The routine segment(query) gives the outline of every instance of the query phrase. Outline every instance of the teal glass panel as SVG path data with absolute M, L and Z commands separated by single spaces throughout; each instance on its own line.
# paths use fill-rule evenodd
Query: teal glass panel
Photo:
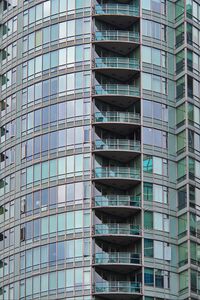
M 43 162 L 42 165 L 42 179 L 47 179 L 49 175 L 49 163 L 47 162 Z
M 28 167 L 27 170 L 27 184 L 29 184 L 33 182 L 33 167 L 31 166 L 32 167 Z

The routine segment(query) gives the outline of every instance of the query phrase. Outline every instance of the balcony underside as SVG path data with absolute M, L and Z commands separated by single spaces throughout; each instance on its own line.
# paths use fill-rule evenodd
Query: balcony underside
M 125 29 L 129 27 L 135 22 L 139 20 L 139 16 L 119 14 L 103 13 L 101 14 L 96 14 L 94 15 L 95 19 L 101 22 L 104 22 L 108 24 L 116 26 L 119 29 Z
M 140 127 L 140 124 L 136 122 L 137 123 L 128 123 L 110 122 L 94 122 L 93 125 L 97 126 L 102 129 L 104 130 L 108 130 L 113 132 L 117 134 L 123 135 L 128 135 L 132 133 L 137 127 Z
M 109 94 L 109 95 L 105 93 L 105 95 L 98 95 L 100 94 L 93 95 L 94 98 L 109 104 L 117 106 L 123 108 L 127 108 L 131 106 L 136 102 L 138 101 L 140 97 L 138 96 L 126 95 L 121 95 Z
M 94 150 L 93 153 L 109 159 L 111 159 L 126 163 L 127 162 L 133 159 L 141 153 L 139 151 L 129 150 L 111 150 L 107 149 L 109 150 Z
M 118 234 L 114 235 L 110 234 L 105 235 L 107 234 L 102 235 L 100 234 L 96 235 L 95 233 L 94 237 L 96 242 L 98 240 L 102 242 L 114 244 L 126 245 L 132 244 L 141 238 L 141 236 L 137 235 L 123 235 Z
M 109 51 L 124 55 L 128 55 L 131 52 L 137 47 L 139 43 L 133 41 L 121 40 L 114 40 L 116 41 L 110 40 L 94 40 L 93 43 Z
M 140 179 L 134 179 L 130 178 L 126 179 L 122 177 L 120 178 L 110 178 L 104 177 L 106 178 L 100 177 L 102 178 L 93 178 L 93 182 L 94 181 L 99 184 L 106 185 L 104 186 L 109 186 L 114 188 L 118 188 L 124 190 L 130 189 L 132 187 L 140 183 Z
M 139 70 L 126 68 L 118 68 L 106 67 L 105 65 L 105 68 L 97 67 L 94 68 L 94 72 L 95 71 L 102 75 L 113 78 L 122 82 L 126 82 L 130 80 L 133 77 L 139 72 Z
M 93 294 L 99 298 L 94 298 L 97 300 L 103 299 L 116 300 L 126 300 L 141 299 L 141 295 L 140 294 L 136 294 L 130 293 L 131 294 L 117 293 L 94 293 L 96 294 Z
M 124 206 L 114 206 L 116 207 L 110 206 L 103 206 L 99 207 L 95 206 L 94 209 L 97 216 L 103 214 L 101 213 L 105 213 L 107 216 L 108 214 L 110 215 L 122 218 L 127 218 L 134 215 L 135 214 L 137 214 L 141 209 L 140 207 Z
M 126 274 L 137 270 L 141 268 L 141 265 L 139 264 L 121 264 L 123 263 L 118 264 L 114 264 L 110 263 L 111 264 L 93 264 L 93 265 L 96 269 L 97 272 L 102 270 L 108 271 L 115 272 L 123 274 Z

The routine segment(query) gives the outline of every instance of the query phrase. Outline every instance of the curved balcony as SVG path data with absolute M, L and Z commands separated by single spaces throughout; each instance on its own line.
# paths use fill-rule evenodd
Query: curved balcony
M 139 282 L 119 281 L 110 281 L 108 282 L 100 282 L 95 283 L 94 288 L 94 294 L 103 298 L 107 299 L 122 300 L 137 299 L 141 294 L 141 283 Z
M 95 7 L 95 15 L 109 15 L 110 18 L 110 15 L 117 15 L 118 18 L 121 15 L 137 17 L 139 17 L 139 6 L 135 5 L 124 4 L 116 3 L 109 3 L 105 4 L 101 4 L 103 5 L 97 4 Z
M 97 253 L 94 255 L 94 259 L 93 264 L 95 267 L 110 271 L 116 271 L 121 273 L 125 273 L 133 271 L 138 269 L 141 265 L 141 255 L 138 253 L 118 252 L 112 252 L 108 253 Z
M 95 59 L 94 68 L 98 73 L 126 82 L 140 70 L 140 66 L 139 59 L 135 58 L 117 57 L 99 57 Z
M 99 240 L 104 241 L 107 243 L 113 243 L 117 244 L 121 243 L 125 245 L 129 244 L 137 240 L 141 237 L 141 234 L 140 225 L 132 225 L 124 223 L 110 223 L 106 224 L 96 224 L 94 227 L 94 237 Z
M 135 157 L 140 153 L 141 149 L 140 141 L 133 140 L 117 139 L 98 139 L 100 140 L 96 140 L 93 144 L 93 152 L 102 155 L 103 157 L 115 159 L 122 162 L 127 162 L 129 161 Z
M 96 167 L 93 173 L 93 180 L 97 181 L 101 184 L 109 185 L 115 188 L 117 187 L 122 189 L 125 190 L 129 188 L 135 184 L 138 184 L 140 180 L 140 169 L 125 167 Z
M 94 202 L 93 207 L 94 205 L 95 212 L 105 213 L 113 215 L 113 216 L 128 217 L 140 211 L 141 207 L 141 197 L 139 196 L 119 195 L 107 195 L 103 196 L 97 196 L 94 198 Z
M 130 26 L 136 21 L 139 19 L 139 5 L 124 4 L 118 3 L 108 3 L 104 4 L 101 4 L 103 5 L 97 4 L 95 7 L 94 13 L 93 14 L 96 19 L 102 22 L 105 22 L 109 24 L 116 25 L 121 28 L 126 28 Z
M 103 84 L 101 85 L 96 85 L 93 89 L 93 97 L 102 101 L 106 102 L 110 104 L 114 104 L 120 107 L 128 107 L 138 100 L 140 96 L 140 91 L 139 86 L 137 87 L 132 85 L 124 84 Z
M 93 124 L 96 125 L 105 130 L 108 130 L 119 134 L 126 135 L 131 133 L 135 127 L 141 126 L 140 125 L 140 115 L 136 113 L 128 112 L 104 111 L 100 111 L 102 112 L 96 112 L 94 116 L 94 120 Z
M 109 51 L 115 52 L 124 55 L 126 55 L 132 51 L 139 45 L 140 41 L 140 37 L 139 32 L 136 32 L 124 30 L 102 30 L 100 31 L 96 31 L 93 38 L 93 42 L 98 45 L 101 46 Z

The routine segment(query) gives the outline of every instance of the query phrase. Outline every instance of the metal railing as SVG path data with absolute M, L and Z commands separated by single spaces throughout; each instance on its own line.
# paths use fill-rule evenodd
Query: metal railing
M 133 225 L 120 223 L 120 224 L 113 223 L 109 223 L 107 224 L 96 224 L 94 227 L 96 236 L 97 235 L 138 235 L 136 236 L 140 235 L 140 225 Z
M 127 41 L 135 43 L 139 43 L 139 32 L 128 31 L 122 30 L 102 30 L 100 31 L 96 31 L 94 37 L 95 41 L 103 41 L 107 40 L 112 41 Z
M 110 281 L 108 282 L 96 283 L 94 287 L 94 292 L 97 293 L 136 293 L 141 293 L 141 283 L 139 282 L 118 281 L 117 281 Z
M 140 66 L 139 59 L 135 58 L 117 57 L 100 57 L 95 59 L 95 67 L 98 68 L 115 68 L 128 69 L 139 70 Z
M 135 123 L 139 124 L 140 122 L 140 114 L 136 113 L 129 112 L 125 112 L 107 111 L 100 111 L 102 112 L 97 112 L 94 114 L 94 118 L 95 122 L 111 122 L 128 123 Z
M 97 264 L 140 264 L 141 262 L 141 255 L 138 253 L 119 252 L 112 252 L 108 253 L 96 253 L 94 256 L 94 263 Z
M 139 97 L 140 95 L 140 91 L 139 87 L 134 86 L 125 84 L 103 84 L 101 85 L 96 85 L 94 88 L 94 93 L 97 95 L 115 95 L 132 96 Z
M 123 167 L 96 167 L 94 171 L 94 177 L 97 178 L 114 178 L 139 179 L 140 177 L 140 169 L 135 168 Z
M 95 7 L 95 14 L 101 14 L 120 15 L 137 16 L 135 17 L 139 16 L 139 6 L 133 5 L 124 4 L 120 4 L 110 3 L 111 4 L 106 4 L 98 5 L 98 3 Z
M 110 207 L 117 206 L 125 206 L 140 207 L 141 205 L 141 197 L 139 196 L 118 195 L 106 195 L 104 196 L 96 196 L 94 200 L 95 202 L 95 206 L 97 207 L 112 206 Z
M 140 141 L 133 140 L 117 139 L 99 139 L 94 142 L 94 149 L 97 150 L 127 150 L 140 152 L 141 146 Z

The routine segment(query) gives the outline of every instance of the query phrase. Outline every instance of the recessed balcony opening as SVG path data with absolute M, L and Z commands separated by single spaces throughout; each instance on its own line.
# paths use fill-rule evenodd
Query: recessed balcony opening
M 121 139 L 117 139 L 111 138 L 113 139 L 96 139 L 93 144 L 93 153 L 101 156 L 105 158 L 116 160 L 122 162 L 127 162 L 133 159 L 140 154 L 140 141 L 134 140 Z
M 139 214 L 132 216 L 125 220 L 125 219 L 118 216 L 114 216 L 103 213 L 99 216 L 99 217 L 95 216 L 95 224 L 93 230 L 93 236 L 96 240 L 94 241 L 99 240 L 106 243 L 107 242 L 113 244 L 122 243 L 127 245 L 132 242 L 132 243 L 139 239 L 140 239 L 141 235 L 142 235 L 141 228 L 141 217 Z
M 136 76 L 137 77 L 140 70 L 139 49 L 138 47 L 136 50 L 130 52 L 129 55 L 124 56 L 122 53 L 115 53 L 117 52 L 111 50 L 109 51 L 101 47 L 96 46 L 95 49 L 95 57 L 93 63 L 93 68 L 96 72 L 96 74 L 97 74 L 125 82 L 129 81 Z
M 129 162 L 135 158 L 140 155 L 141 146 L 140 145 L 140 128 L 135 128 L 130 134 L 124 135 L 119 132 L 116 132 L 116 130 L 112 131 L 112 128 L 108 128 L 105 130 L 99 127 L 100 126 L 95 126 L 95 131 L 93 137 L 93 154 L 101 156 L 107 159 L 110 159 L 125 163 Z
M 96 225 L 109 224 L 110 224 L 111 227 L 108 228 L 109 231 L 109 228 L 115 228 L 114 224 L 115 224 L 117 229 L 119 226 L 119 230 L 120 230 L 121 226 L 120 224 L 125 225 L 121 227 L 125 229 L 124 230 L 126 230 L 126 225 L 130 226 L 128 225 L 132 224 L 134 229 L 135 225 L 135 223 L 138 227 L 138 224 L 141 224 L 141 218 L 140 209 L 139 207 L 135 207 L 135 213 L 133 213 L 129 215 L 126 216 L 122 214 L 111 214 L 109 210 L 107 211 L 98 211 L 100 212 L 96 214 L 96 210 L 95 213 L 94 220 Z M 137 203 L 138 199 L 136 197 L 135 199 L 135 205 L 139 204 Z M 137 235 L 141 233 L 139 231 Z M 123 234 L 123 229 L 122 228 L 122 232 Z M 128 226 L 128 228 L 127 231 L 129 228 Z
M 100 274 L 104 271 L 113 272 L 120 275 L 125 274 L 132 274 L 131 272 L 141 269 L 141 255 L 142 251 L 141 244 L 141 240 L 137 240 L 129 245 L 119 244 L 117 245 L 109 243 L 108 244 L 103 241 L 96 240 L 95 249 L 93 257 L 93 265 L 97 273 Z
M 139 214 L 141 210 L 141 188 L 140 184 L 130 189 L 125 191 L 118 188 L 114 188 L 103 185 L 97 184 L 94 186 L 93 197 L 93 208 L 96 215 L 99 219 L 104 215 L 108 217 L 122 220 L 126 222 L 127 219 L 136 214 Z
M 140 67 L 139 66 L 139 60 L 135 58 L 112 57 L 106 57 L 104 58 L 96 58 L 94 61 L 94 65 L 93 69 L 100 74 L 126 82 L 127 81 L 134 77 L 139 71 Z
M 93 39 L 93 43 L 97 45 L 102 47 L 108 51 L 112 51 L 124 55 L 129 55 L 132 51 L 138 47 L 139 43 L 139 36 L 138 34 L 133 32 L 129 34 L 129 31 L 125 32 L 117 31 L 108 31 L 103 30 L 105 31 L 96 32 Z
M 118 195 L 112 194 L 114 195 L 95 196 L 93 202 L 93 207 L 97 216 L 100 216 L 104 214 L 107 215 L 111 215 L 116 217 L 127 218 L 135 214 L 140 213 L 141 209 L 141 197 L 139 196 L 119 195 Z
M 93 267 L 94 265 L 96 271 L 98 272 L 105 271 L 112 272 L 116 272 L 122 274 L 127 274 L 141 268 L 141 255 L 140 253 L 128 252 L 96 252 L 93 257 Z
M 140 42 L 139 26 L 139 22 L 135 22 L 134 24 L 123 24 L 129 26 L 119 27 L 122 26 L 117 17 L 116 22 L 116 24 L 114 24 L 103 22 L 96 20 L 95 25 L 95 32 L 93 38 L 93 43 L 109 51 L 120 53 L 120 51 L 122 55 L 127 55 L 136 48 L 137 48 Z
M 93 175 L 93 181 L 100 184 L 105 184 L 105 185 L 125 190 L 129 188 L 132 188 L 130 187 L 136 185 L 140 182 L 141 170 L 140 161 L 140 157 L 137 157 L 129 162 L 125 164 L 126 163 L 120 163 L 119 161 L 111 160 L 102 157 L 97 155 L 95 155 Z
M 94 273 L 95 277 L 94 294 L 97 295 L 105 297 L 105 299 L 137 299 L 141 293 L 141 279 L 142 277 L 141 270 L 126 274 L 121 274 L 113 272 L 109 272 L 105 271 L 101 270 L 103 271 L 96 272 Z
M 121 81 L 114 79 L 112 79 L 106 76 L 99 76 L 97 73 L 96 75 L 92 92 L 94 100 L 99 100 L 112 106 L 120 107 L 124 109 L 131 107 L 136 102 L 140 99 L 140 81 L 139 77 L 129 82 L 129 81 L 125 83 Z
M 93 16 L 94 16 L 96 21 L 104 22 L 108 24 L 116 26 L 121 29 L 128 28 L 135 23 L 139 21 L 139 3 L 136 1 L 130 1 L 129 3 L 121 2 L 116 3 L 116 1 L 108 1 L 104 2 L 100 1 L 96 1 L 96 4 L 93 12 Z
M 138 253 L 138 254 L 142 253 L 142 248 L 141 239 L 136 240 L 134 243 L 120 244 L 115 244 L 110 242 L 106 243 L 103 241 L 97 238 L 96 240 L 95 238 L 95 249 L 94 253 L 108 253 L 106 254 L 113 253 L 119 253 L 117 252 L 124 253 Z
M 102 129 L 105 130 L 109 128 L 112 131 L 116 133 L 118 132 L 122 135 L 126 135 L 131 134 L 131 133 L 135 128 L 140 126 L 140 115 L 136 113 L 127 112 L 113 111 L 102 111 L 100 112 L 96 112 L 93 117 L 93 125 L 97 126 Z
M 125 190 L 131 188 L 131 186 L 133 186 L 137 185 L 140 181 L 140 170 L 138 169 L 122 167 L 108 168 L 110 167 L 99 167 L 94 169 L 93 174 L 93 180 L 94 182 L 98 182 L 102 184 L 117 188 L 117 187 L 121 188 Z

